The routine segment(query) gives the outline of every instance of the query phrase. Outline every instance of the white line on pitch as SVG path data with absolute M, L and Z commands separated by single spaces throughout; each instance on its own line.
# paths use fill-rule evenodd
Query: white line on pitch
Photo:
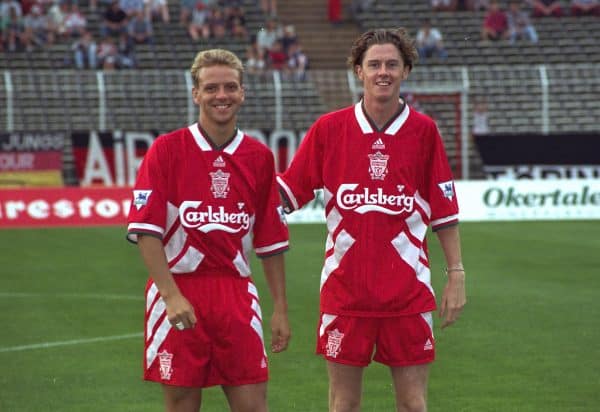
M 122 295 L 114 294 L 88 294 L 66 293 L 55 294 L 41 293 L 33 293 L 11 292 L 0 292 L 0 298 L 28 298 L 43 297 L 64 298 L 87 299 L 121 300 L 143 300 L 143 296 Z
M 34 344 L 0 348 L 0 353 L 21 351 L 28 350 L 52 348 L 62 346 L 77 345 L 91 343 L 110 341 L 121 340 L 133 338 L 138 338 L 142 336 L 142 333 L 136 333 L 132 334 L 118 335 L 83 339 L 79 339 L 65 341 L 49 342 Z

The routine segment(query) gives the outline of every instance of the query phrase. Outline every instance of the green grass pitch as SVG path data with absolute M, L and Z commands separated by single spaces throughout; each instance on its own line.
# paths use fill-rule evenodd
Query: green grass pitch
M 461 227 L 464 260 L 467 271 L 468 304 L 459 323 L 443 331 L 436 326 L 437 360 L 432 366 L 429 393 L 429 410 L 434 412 L 597 411 L 600 393 L 600 221 L 581 221 L 577 222 L 462 223 Z M 112 228 L 0 230 L 0 412 L 86 411 L 91 412 L 162 411 L 162 395 L 157 385 L 141 381 L 143 294 L 146 276 L 136 248 L 124 240 L 124 228 Z M 291 225 L 292 247 L 287 256 L 289 307 L 293 336 L 288 352 L 271 356 L 270 411 L 327 411 L 327 382 L 324 362 L 314 354 L 319 279 L 325 238 L 325 225 Z M 373 363 L 365 372 L 363 411 L 394 411 L 392 391 L 388 369 Z M 444 279 L 442 257 L 434 236 L 430 240 L 434 285 L 439 298 Z M 220 388 L 204 390 L 203 411 L 227 411 Z M 261 292 L 267 342 L 270 304 L 262 274 L 255 269 L 255 279 Z

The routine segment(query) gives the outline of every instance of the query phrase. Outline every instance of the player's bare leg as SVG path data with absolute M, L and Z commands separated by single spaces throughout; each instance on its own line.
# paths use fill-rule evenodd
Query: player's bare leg
M 352 366 L 328 361 L 327 364 L 329 379 L 329 412 L 358 412 L 360 409 L 362 390 L 363 367 Z
M 267 385 L 266 381 L 261 383 L 236 386 L 221 386 L 224 392 L 232 412 L 267 412 Z
M 390 368 L 394 384 L 396 398 L 397 412 L 427 412 L 427 384 L 429 372 L 429 364 L 423 365 L 419 365 L 404 367 L 394 367 Z
M 166 412 L 197 412 L 200 410 L 201 402 L 201 390 L 198 388 L 183 387 L 168 385 L 162 385 L 165 401 Z

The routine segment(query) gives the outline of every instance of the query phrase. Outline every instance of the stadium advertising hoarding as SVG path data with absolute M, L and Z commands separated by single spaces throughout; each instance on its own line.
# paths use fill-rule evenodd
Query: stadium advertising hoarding
M 496 180 L 535 179 L 600 179 L 600 133 L 570 133 L 548 135 L 538 134 L 491 134 L 483 136 L 476 136 L 475 140 L 484 165 L 483 170 L 488 178 Z
M 76 177 L 81 186 L 101 185 L 108 186 L 130 186 L 134 184 L 138 168 L 146 152 L 159 133 L 152 132 L 110 131 L 101 132 L 93 131 L 78 131 L 71 134 Z M 275 157 L 276 166 L 279 171 L 285 170 L 305 132 L 296 132 L 292 130 L 243 130 L 248 134 L 270 147 Z
M 100 188 L 46 188 L 6 189 L 0 190 L 0 228 L 21 227 L 93 226 L 104 225 L 124 225 L 128 214 L 132 196 L 131 189 L 122 187 L 118 188 L 98 187 Z
M 456 191 L 459 198 L 460 214 L 461 221 L 491 221 L 600 219 L 600 180 L 580 180 L 512 181 L 456 181 Z M 96 187 L 98 188 L 12 189 L 0 190 L 0 228 L 17 227 L 28 227 L 118 225 L 125 225 L 127 215 L 132 199 L 132 189 L 125 187 Z M 322 194 L 318 192 L 316 198 L 302 209 L 288 216 L 288 223 L 307 223 L 324 222 L 324 204 Z
M 63 151 L 66 134 L 59 132 L 25 131 L 13 132 L 0 133 L 0 187 L 47 186 L 57 186 L 63 184 L 62 172 L 63 168 Z
M 144 156 L 157 134 L 152 132 L 132 132 L 110 131 L 101 132 L 93 131 L 78 131 L 71 134 L 74 161 L 77 180 L 81 186 L 99 185 L 110 186 L 132 186 L 135 182 L 137 171 Z

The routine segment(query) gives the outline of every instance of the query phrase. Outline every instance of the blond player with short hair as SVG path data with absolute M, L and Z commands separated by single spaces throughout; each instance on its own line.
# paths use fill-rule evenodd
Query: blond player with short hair
M 251 278 L 249 255 L 253 249 L 261 261 L 272 297 L 274 310 L 271 320 L 271 351 L 285 351 L 290 337 L 286 298 L 283 252 L 288 249 L 288 231 L 281 209 L 275 178 L 274 157 L 269 149 L 237 128 L 237 113 L 244 100 L 243 68 L 239 59 L 229 51 L 215 49 L 199 52 L 191 68 L 194 101 L 200 108 L 199 121 L 187 127 L 159 136 L 143 159 L 133 192 L 133 201 L 128 220 L 128 239 L 137 243 L 150 276 L 146 289 L 144 379 L 162 383 L 167 412 L 195 412 L 201 410 L 201 388 L 221 385 L 232 412 L 267 412 L 266 383 L 268 376 L 268 360 L 263 339 L 262 318 L 257 289 Z

